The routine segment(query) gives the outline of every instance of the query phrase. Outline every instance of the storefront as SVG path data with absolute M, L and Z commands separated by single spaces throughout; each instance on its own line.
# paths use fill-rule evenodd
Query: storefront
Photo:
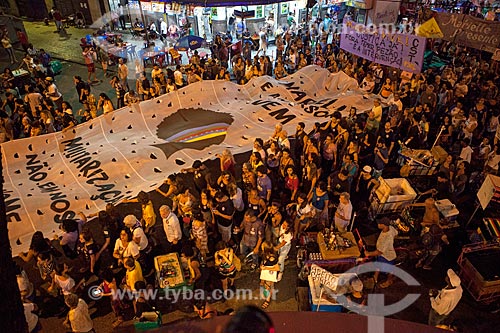
M 345 17 L 350 19 L 357 23 L 366 24 L 367 22 L 367 12 L 373 8 L 372 0 L 349 0 L 345 2 L 347 8 L 347 12 Z

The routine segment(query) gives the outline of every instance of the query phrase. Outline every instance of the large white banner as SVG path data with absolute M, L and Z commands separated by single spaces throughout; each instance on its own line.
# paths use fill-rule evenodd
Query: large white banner
M 168 175 L 190 166 L 195 159 L 206 160 L 228 147 L 234 154 L 250 150 L 256 137 L 267 139 L 272 133 L 277 122 L 281 122 L 289 134 L 293 134 L 297 123 L 303 121 L 309 131 L 315 122 L 326 122 L 337 109 L 346 113 L 352 105 L 360 112 L 371 109 L 373 96 L 364 96 L 358 88 L 356 81 L 343 73 L 331 74 L 326 70 L 313 66 L 308 66 L 285 80 L 278 81 L 268 77 L 258 77 L 243 87 L 227 81 L 209 81 L 199 82 L 177 91 L 140 104 L 133 108 L 124 108 L 98 118 L 70 130 L 6 143 L 1 146 L 3 159 L 4 189 L 9 225 L 9 234 L 14 255 L 28 248 L 32 232 L 40 230 L 47 238 L 58 232 L 58 225 L 63 219 L 72 218 L 80 211 L 89 214 L 103 210 L 107 203 L 118 204 L 122 199 L 135 197 L 140 190 L 150 191 L 160 186 Z

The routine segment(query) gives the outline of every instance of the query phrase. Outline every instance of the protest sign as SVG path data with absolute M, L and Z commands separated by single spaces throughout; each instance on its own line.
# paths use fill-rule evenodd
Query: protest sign
M 368 27 L 361 25 L 356 25 L 351 22 L 347 22 L 344 27 L 341 36 L 341 41 L 340 48 L 374 62 L 393 67 L 406 71 L 415 73 L 419 73 L 422 67 L 425 48 L 425 38 L 407 34 L 385 32 L 378 30 L 373 31 Z
M 437 13 L 435 18 L 443 34 L 443 39 L 462 45 L 493 53 L 498 48 L 500 48 L 500 22 L 493 22 L 477 18 L 470 15 L 445 13 Z

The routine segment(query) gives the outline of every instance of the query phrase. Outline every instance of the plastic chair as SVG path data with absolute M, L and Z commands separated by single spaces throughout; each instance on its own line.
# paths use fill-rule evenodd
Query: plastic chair
M 127 48 L 127 54 L 130 55 L 131 58 L 133 58 L 137 56 L 136 49 L 136 45 L 131 45 L 131 46 Z

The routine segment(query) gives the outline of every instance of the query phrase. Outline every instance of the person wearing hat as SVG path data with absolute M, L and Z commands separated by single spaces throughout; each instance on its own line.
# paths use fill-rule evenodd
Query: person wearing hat
M 452 269 L 448 269 L 445 279 L 447 285 L 439 291 L 433 289 L 429 292 L 431 305 L 431 309 L 429 313 L 428 324 L 431 326 L 436 326 L 442 324 L 458 304 L 462 296 L 463 290 L 460 285 L 461 281 L 459 277 Z
M 364 254 L 368 257 L 376 257 L 376 261 L 379 262 L 391 265 L 394 265 L 397 256 L 394 247 L 394 239 L 398 232 L 394 227 L 390 225 L 390 218 L 385 217 L 378 221 L 378 227 L 381 231 L 376 244 L 376 250 L 372 251 L 368 251 Z M 380 288 L 386 288 L 393 284 L 394 280 L 394 276 L 388 272 L 387 280 L 380 284 Z M 374 272 L 374 280 L 376 284 L 378 281 L 379 271 Z
M 345 306 L 350 310 L 359 311 L 361 307 L 366 305 L 367 301 L 367 295 L 363 291 L 363 282 L 359 278 L 355 277 L 350 283 L 350 287 L 351 291 L 347 298 L 347 302 L 348 302 Z
M 45 79 L 46 86 L 47 84 L 46 96 L 50 98 L 55 105 L 56 105 L 57 109 L 61 110 L 62 109 L 62 105 L 63 99 L 62 95 L 58 90 L 57 86 L 55 85 L 53 77 L 47 76 Z
M 371 166 L 365 165 L 362 169 L 358 178 L 355 189 L 356 195 L 352 197 L 356 200 L 355 203 L 359 205 L 359 203 L 363 202 L 368 203 L 370 194 L 374 188 L 378 187 L 379 183 L 376 179 L 373 178 L 372 174 L 373 170 Z

